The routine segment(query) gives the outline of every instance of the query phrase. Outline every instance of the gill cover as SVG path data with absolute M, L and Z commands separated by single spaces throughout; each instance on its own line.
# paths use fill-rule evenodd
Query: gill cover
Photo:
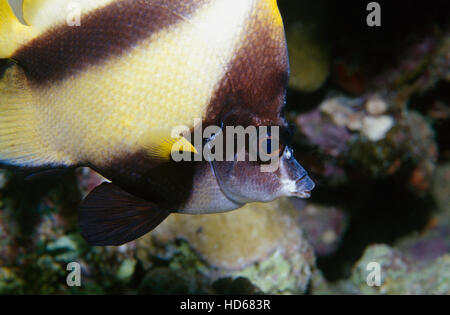
M 310 192 L 314 189 L 315 185 L 304 168 L 296 160 L 290 147 L 286 146 L 282 154 L 278 160 L 272 162 L 279 166 L 271 171 L 263 171 L 261 163 L 248 161 L 248 153 L 246 153 L 246 161 L 241 161 L 236 159 L 233 161 L 212 161 L 211 164 L 218 183 L 222 191 L 228 199 L 238 204 L 243 204 L 253 202 L 268 202 L 283 196 L 306 198 L 310 198 Z

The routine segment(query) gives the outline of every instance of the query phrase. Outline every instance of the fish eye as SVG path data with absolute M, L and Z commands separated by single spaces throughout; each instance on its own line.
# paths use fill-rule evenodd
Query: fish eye
M 272 152 L 272 138 L 273 137 L 269 136 L 266 138 L 267 146 L 267 150 L 266 153 L 267 151 L 270 155 Z
M 284 150 L 284 146 L 280 141 L 280 139 L 275 139 L 274 138 L 270 133 L 266 133 L 268 134 L 260 135 L 258 143 L 259 157 L 261 157 L 261 154 L 265 155 L 270 158 L 276 157 L 276 156 L 280 157 L 282 154 Z M 277 148 L 273 148 L 274 143 L 272 142 L 276 141 L 277 140 L 278 144 Z
M 263 152 L 269 155 L 272 155 L 272 139 L 273 141 L 272 135 L 268 134 L 265 135 L 260 137 L 259 140 L 259 148 L 260 152 Z M 279 150 L 279 149 L 280 148 L 276 149 Z
M 292 154 L 293 154 L 292 150 L 290 149 L 286 146 L 286 155 L 285 155 L 287 160 L 291 159 L 292 158 Z

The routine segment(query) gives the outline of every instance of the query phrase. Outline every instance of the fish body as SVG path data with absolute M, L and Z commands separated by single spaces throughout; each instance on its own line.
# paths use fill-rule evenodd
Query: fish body
M 178 126 L 184 126 L 192 132 L 212 126 L 279 126 L 285 129 L 287 124 L 282 114 L 289 71 L 287 49 L 282 20 L 275 0 L 80 0 L 74 8 L 72 1 L 58 0 L 23 1 L 22 5 L 10 6 L 7 0 L 0 0 L 0 58 L 8 58 L 13 61 L 3 72 L 0 81 L 0 161 L 3 165 L 36 169 L 88 166 L 112 181 L 94 189 L 80 207 L 81 232 L 90 243 L 98 245 L 118 245 L 137 238 L 155 227 L 172 212 L 196 214 L 233 210 L 250 201 L 269 201 L 285 195 L 307 196 L 314 186 L 304 170 L 293 157 L 290 147 L 282 146 L 279 170 L 269 174 L 261 174 L 258 162 L 234 161 L 225 162 L 197 161 L 176 162 L 167 158 L 172 131 Z M 174 139 L 186 145 L 185 138 Z M 192 146 L 188 151 L 198 151 Z

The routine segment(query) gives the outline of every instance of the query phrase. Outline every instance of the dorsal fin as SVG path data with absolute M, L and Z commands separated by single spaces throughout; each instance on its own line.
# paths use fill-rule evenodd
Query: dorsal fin
M 50 28 L 62 23 L 66 23 L 75 14 L 81 16 L 95 9 L 106 5 L 116 0 L 79 0 L 75 1 L 71 0 L 0 0 L 0 58 L 11 58 L 15 51 L 41 34 Z
M 23 0 L 8 0 L 8 2 L 13 12 L 16 17 L 22 24 L 27 25 L 26 21 L 24 20 L 23 9 Z
M 11 57 L 14 52 L 19 47 L 33 38 L 34 33 L 33 29 L 28 26 L 24 25 L 14 13 L 14 12 L 8 1 L 9 0 L 0 0 L 0 58 L 7 58 Z M 15 0 L 14 7 L 17 11 L 20 7 L 19 2 Z M 22 14 L 22 20 L 24 22 Z

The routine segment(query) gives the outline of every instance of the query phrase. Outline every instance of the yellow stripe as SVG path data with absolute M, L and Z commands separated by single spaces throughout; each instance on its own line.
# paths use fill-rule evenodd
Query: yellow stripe
M 120 0 L 42 0 L 24 0 L 23 5 L 23 12 L 25 21 L 30 25 L 38 29 L 40 33 L 57 24 L 66 23 L 68 18 L 69 18 L 74 14 L 80 13 L 82 24 L 82 16 L 93 10 L 107 5 L 113 2 L 116 2 Z
M 149 132 L 161 130 L 169 130 L 180 125 L 192 127 L 195 119 L 204 118 L 207 107 L 218 84 L 226 74 L 228 64 L 232 58 L 242 38 L 249 10 L 253 9 L 253 0 L 214 0 L 199 10 L 192 18 L 153 35 L 121 57 L 113 57 L 100 65 L 92 66 L 85 71 L 51 86 L 47 89 L 33 89 L 33 99 L 38 103 L 41 126 L 38 128 L 45 139 L 54 146 L 53 150 L 65 152 L 79 162 L 88 161 L 97 165 L 111 161 L 126 152 L 135 152 L 142 149 L 142 137 L 147 137 Z
M 29 39 L 32 34 L 30 32 L 30 28 L 22 24 L 15 16 L 7 0 L 0 0 L 0 58 L 9 58 L 14 52 L 20 46 Z
M 28 25 L 22 24 L 14 14 L 7 0 L 0 0 L 0 58 L 10 58 L 18 48 L 40 35 L 50 28 L 61 23 L 66 23 L 69 15 L 74 12 L 70 11 L 70 4 L 75 4 L 79 6 L 81 15 L 86 14 L 92 10 L 118 0 L 79 0 L 75 1 L 69 0 L 23 0 L 23 15 L 24 19 Z M 20 2 L 20 0 L 12 0 L 10 1 Z
M 267 3 L 269 9 L 273 18 L 273 20 L 276 24 L 278 26 L 282 26 L 283 24 L 282 18 L 277 4 L 277 0 L 265 0 Z
M 3 157 L 23 163 L 22 154 L 31 156 L 29 163 L 49 161 L 56 164 L 61 161 L 65 164 L 88 162 L 100 167 L 118 158 L 122 158 L 124 153 L 134 153 L 154 144 L 142 142 L 151 133 L 160 130 L 169 130 L 181 124 L 191 128 L 196 118 L 203 119 L 212 97 L 225 75 L 242 41 L 248 37 L 249 17 L 256 18 L 273 25 L 282 23 L 275 1 L 261 0 L 211 0 L 190 18 L 180 17 L 183 21 L 152 35 L 119 57 L 114 57 L 45 88 L 31 88 L 25 100 L 23 91 L 10 92 L 7 101 L 1 94 L 0 105 L 9 112 L 11 104 L 15 108 L 24 108 L 25 112 L 14 113 L 14 117 L 5 114 L 5 127 L 13 118 L 17 131 L 2 129 L 6 147 L 0 147 L 0 155 L 12 144 L 16 147 Z M 28 23 L 38 23 L 42 18 L 36 15 L 33 21 L 25 14 Z M 276 27 L 273 36 L 279 36 L 281 28 Z M 21 132 L 16 136 L 10 138 L 10 132 Z M 23 139 L 22 148 L 15 139 Z M 23 131 L 21 126 L 29 126 Z M 19 107 L 20 103 L 28 106 Z M 24 142 L 32 141 L 33 145 Z
M 6 164 L 31 167 L 49 165 L 55 166 L 68 165 L 72 165 L 73 161 L 65 154 L 57 150 L 52 149 L 51 145 L 42 138 L 37 131 L 39 123 L 37 119 L 38 115 L 32 96 L 25 82 L 23 72 L 18 66 L 11 66 L 5 73 L 0 83 L 0 162 Z

